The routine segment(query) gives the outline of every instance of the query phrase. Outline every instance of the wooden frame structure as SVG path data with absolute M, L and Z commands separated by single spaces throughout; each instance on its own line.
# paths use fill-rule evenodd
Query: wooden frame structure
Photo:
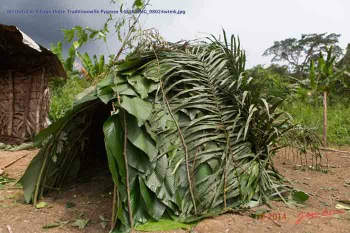
M 14 144 L 22 142 L 23 140 L 30 139 L 41 130 L 47 126 L 47 119 L 49 108 L 49 87 L 48 83 L 51 78 L 59 76 L 66 79 L 66 74 L 58 58 L 48 50 L 37 44 L 15 26 L 0 25 L 0 142 Z

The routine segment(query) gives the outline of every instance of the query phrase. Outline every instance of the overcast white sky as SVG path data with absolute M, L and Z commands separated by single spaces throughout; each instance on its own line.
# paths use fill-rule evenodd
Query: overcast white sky
M 224 0 L 220 1 L 210 0 L 151 0 L 152 5 L 147 9 L 165 9 L 186 10 L 186 15 L 146 15 L 140 20 L 145 24 L 145 28 L 153 27 L 158 29 L 163 37 L 170 41 L 178 41 L 182 39 L 193 39 L 206 36 L 206 33 L 219 35 L 222 27 L 228 32 L 240 36 L 242 45 L 247 52 L 248 66 L 259 64 L 269 64 L 270 58 L 261 56 L 264 50 L 272 45 L 274 41 L 292 37 L 299 37 L 303 33 L 315 33 L 332 32 L 342 34 L 340 41 L 341 48 L 345 48 L 347 43 L 350 43 L 350 32 L 349 28 L 350 16 L 345 11 L 350 9 L 350 0 L 344 0 L 240 0 Z M 0 23 L 16 25 L 36 41 L 47 47 L 52 43 L 62 40 L 61 28 L 70 28 L 76 25 L 98 27 L 105 21 L 105 17 L 97 15 L 12 15 L 6 14 L 6 9 L 110 9 L 109 0 L 50 0 L 44 1 L 38 0 L 34 1 L 24 0 L 2 0 L 0 8 Z M 106 53 L 105 46 L 101 43 L 87 49 L 90 53 Z M 111 50 L 117 49 L 118 44 L 112 41 Z

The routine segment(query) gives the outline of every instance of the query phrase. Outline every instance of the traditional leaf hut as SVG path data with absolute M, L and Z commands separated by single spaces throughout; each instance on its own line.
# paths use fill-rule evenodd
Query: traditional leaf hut
M 49 95 L 48 82 L 50 78 L 60 76 L 66 78 L 66 74 L 62 65 L 56 55 L 36 43 L 24 33 L 14 26 L 8 26 L 0 24 L 0 142 L 11 143 L 9 144 L 18 143 L 26 139 L 30 139 L 37 133 L 46 126 L 46 121 L 48 113 L 49 99 Z
M 25 202 L 36 205 L 42 196 L 50 191 L 69 187 L 86 173 L 91 176 L 93 169 L 102 168 L 104 182 L 110 180 L 110 192 L 113 188 L 112 214 L 110 220 L 112 233 L 160 230 L 189 227 L 188 223 L 196 222 L 203 218 L 262 204 L 276 197 L 284 199 L 282 195 L 291 189 L 274 167 L 272 158 L 282 146 L 290 145 L 319 153 L 317 145 L 306 144 L 312 140 L 311 134 L 306 134 L 302 127 L 294 127 L 289 114 L 278 108 L 284 101 L 269 95 L 266 99 L 261 86 L 257 85 L 253 78 L 245 75 L 245 53 L 240 47 L 239 41 L 232 36 L 230 45 L 224 33 L 225 44 L 214 37 L 212 41 L 197 42 L 185 48 L 181 45 L 166 43 L 166 48 L 162 44 L 146 50 L 141 50 L 116 64 L 102 80 L 79 95 L 71 111 L 37 135 L 34 141 L 35 145 L 42 145 L 41 150 L 29 165 L 24 175 L 19 181 L 23 186 Z M 304 137 L 296 137 L 300 132 L 304 133 Z

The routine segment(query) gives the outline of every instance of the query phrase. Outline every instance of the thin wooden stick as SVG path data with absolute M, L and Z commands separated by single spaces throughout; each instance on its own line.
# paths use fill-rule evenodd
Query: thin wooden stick
M 40 119 L 41 114 L 43 101 L 45 93 L 44 92 L 45 80 L 46 76 L 45 67 L 42 68 L 42 73 L 40 83 L 40 93 L 41 97 L 39 99 L 37 103 L 36 116 L 35 133 L 38 134 L 41 128 L 40 125 L 41 122 Z
M 117 204 L 119 201 L 119 196 L 117 186 L 113 181 L 114 185 L 113 194 L 113 203 L 112 210 L 111 227 L 111 231 L 113 231 L 114 227 L 115 227 L 117 214 L 118 209 Z M 111 115 L 116 112 L 115 106 L 113 101 L 112 103 L 112 107 L 113 111 L 112 110 Z
M 329 161 L 327 152 L 325 151 L 324 153 L 326 158 L 327 168 L 328 171 L 329 169 Z
M 140 15 L 141 17 L 142 12 L 149 3 L 151 1 L 149 0 L 145 3 L 142 9 L 139 14 L 136 18 L 136 19 L 133 23 L 129 28 L 128 32 L 124 40 L 123 41 L 122 45 L 119 50 L 116 56 L 111 63 L 113 67 L 114 64 L 115 65 L 125 48 L 125 47 L 129 41 L 130 38 L 133 32 L 136 25 L 139 21 Z
M 162 92 L 163 100 L 168 110 L 168 111 L 172 118 L 177 128 L 180 138 L 183 148 L 184 149 L 186 166 L 187 178 L 189 185 L 189 190 L 193 204 L 195 213 L 196 216 L 197 214 L 197 209 L 194 195 L 190 173 L 189 159 L 188 150 L 185 140 L 180 127 L 177 121 L 171 110 L 170 106 L 165 94 L 163 87 L 162 80 L 160 80 L 160 88 Z M 159 62 L 158 57 L 155 51 L 154 52 L 155 56 L 157 60 L 158 68 L 158 76 L 160 76 L 160 66 Z
M 323 144 L 326 149 L 327 143 L 327 92 L 324 92 L 323 95 Z
M 20 160 L 28 155 L 28 153 L 24 155 L 19 158 L 18 158 L 11 162 L 7 164 L 2 168 L 5 169 L 9 167 Z
M 298 156 L 300 159 L 300 163 L 302 167 L 303 163 L 301 153 L 299 153 L 299 149 L 297 149 L 297 163 L 298 161 Z
M 6 225 L 7 229 L 9 233 L 13 233 L 12 229 L 10 225 Z
M 305 158 L 306 166 L 308 169 L 308 164 L 307 153 L 305 153 L 307 152 L 303 153 Z
M 350 152 L 348 151 L 344 151 L 331 148 L 319 148 L 322 150 L 329 151 L 333 152 L 342 153 L 350 154 Z
M 129 176 L 128 162 L 127 153 L 127 144 L 128 138 L 127 140 L 128 133 L 126 115 L 125 111 L 122 107 L 121 110 L 123 113 L 124 132 L 124 143 L 123 154 L 125 165 L 126 177 L 127 195 L 128 203 L 128 207 L 129 219 L 132 233 L 134 231 L 133 220 L 132 216 L 131 199 L 130 189 Z M 117 97 L 119 106 L 121 106 L 121 103 L 119 94 L 119 92 Z

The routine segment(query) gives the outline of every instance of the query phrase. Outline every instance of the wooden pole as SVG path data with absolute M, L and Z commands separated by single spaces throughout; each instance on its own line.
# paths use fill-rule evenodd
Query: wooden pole
M 46 73 L 45 67 L 42 68 L 42 73 L 40 82 L 40 86 L 39 93 L 40 97 L 37 101 L 36 117 L 35 132 L 37 135 L 41 129 L 40 125 L 41 125 L 40 117 L 41 115 L 42 107 L 44 98 L 44 94 Z
M 23 128 L 22 138 L 26 138 L 27 132 L 27 121 L 29 121 L 30 102 L 31 98 L 32 86 L 33 79 L 32 75 L 29 75 L 29 86 L 28 86 L 26 95 L 23 118 Z M 29 134 L 30 136 L 30 131 Z
M 323 95 L 323 117 L 324 115 L 323 120 L 323 140 L 324 148 L 326 148 L 327 144 L 327 92 L 324 92 Z
M 8 135 L 11 136 L 12 136 L 13 124 L 14 106 L 14 86 L 13 75 L 11 70 L 9 70 L 9 105 L 8 110 L 9 108 L 9 112 L 8 129 Z

